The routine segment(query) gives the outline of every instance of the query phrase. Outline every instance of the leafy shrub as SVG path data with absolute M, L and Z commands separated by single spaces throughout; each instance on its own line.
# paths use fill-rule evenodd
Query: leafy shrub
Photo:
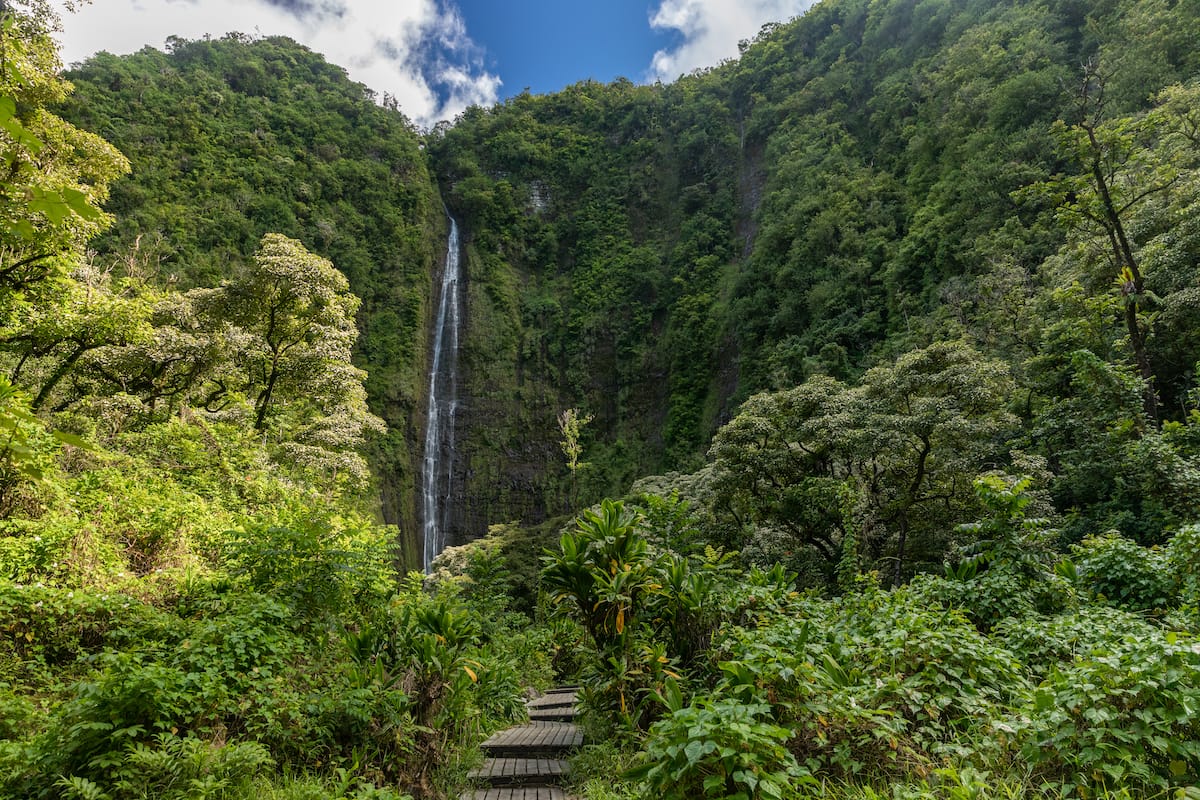
M 869 765 L 874 771 L 901 760 L 908 766 L 923 760 L 910 743 L 904 720 L 890 710 L 874 705 L 862 670 L 844 664 L 824 649 L 811 621 L 782 618 L 769 626 L 750 632 L 733 648 L 737 659 L 721 662 L 724 680 L 719 690 L 736 696 L 743 702 L 773 702 L 779 717 L 794 732 L 787 745 L 800 762 L 813 771 L 857 774 Z
M 75 507 L 66 514 L 65 524 L 89 531 L 104 544 L 96 547 L 105 562 L 90 567 L 86 574 L 62 576 L 73 585 L 106 585 L 125 575 L 146 576 L 162 570 L 203 565 L 207 554 L 206 540 L 210 531 L 219 531 L 233 524 L 233 514 L 208 497 L 196 494 L 170 475 L 155 470 L 144 459 L 153 459 L 155 454 L 117 454 L 105 457 L 106 463 L 73 476 L 68 485 Z M 97 566 L 105 566 L 107 574 L 94 574 Z M 186 465 L 172 465 L 177 469 L 186 470 Z
M 247 522 L 232 532 L 227 554 L 228 570 L 236 577 L 244 577 L 254 589 L 271 595 L 289 604 L 295 613 L 305 618 L 335 615 L 363 601 L 379 602 L 391 584 L 390 567 L 383 531 L 361 520 L 323 517 L 315 515 L 292 515 L 281 523 Z
M 281 716 L 284 724 L 303 718 L 302 709 L 284 693 L 278 691 L 301 648 L 290 609 L 261 595 L 236 595 L 209 616 L 194 620 L 175 619 L 169 627 L 156 618 L 142 632 L 155 631 L 161 639 L 126 642 L 126 651 L 105 650 L 94 656 L 97 671 L 73 688 L 73 696 L 57 710 L 39 744 L 40 756 L 31 775 L 35 783 L 52 774 L 63 774 L 110 784 L 128 746 L 148 743 L 152 737 L 165 732 L 210 736 L 249 733 L 266 737 Z M 290 727 L 288 735 L 303 740 L 306 729 L 303 725 Z
M 604 500 L 599 512 L 587 510 L 576 519 L 576 530 L 561 535 L 559 552 L 545 555 L 542 582 L 551 601 L 562 606 L 583 625 L 596 653 L 584 674 L 583 702 L 632 731 L 646 726 L 650 720 L 650 698 L 667 659 L 664 652 L 656 652 L 641 628 L 646 623 L 646 595 L 655 590 L 652 557 L 645 537 L 638 531 L 639 515 L 626 510 L 622 503 Z
M 1174 635 L 1146 634 L 1127 638 L 1118 646 L 1096 650 L 1075 661 L 1053 669 L 1036 690 L 1022 739 L 1022 752 L 1041 777 L 1064 792 L 1086 791 L 1105 786 L 1120 786 L 1138 790 L 1165 789 L 1183 779 L 1200 773 L 1200 721 L 1194 711 L 1200 706 L 1200 655 L 1190 641 L 1181 644 Z
M 603 739 L 588 741 L 570 757 L 572 783 L 578 793 L 592 800 L 637 800 L 642 796 L 638 791 L 638 782 L 627 774 L 630 763 L 637 760 L 637 755 L 623 748 L 614 739 Z
M 944 757 L 959 754 L 973 737 L 1000 748 L 1004 739 L 991 726 L 1029 686 L 1012 654 L 980 633 L 960 612 L 925 602 L 920 593 L 905 589 L 886 592 L 865 583 L 860 594 L 829 601 L 808 598 L 798 603 L 793 616 L 781 615 L 753 630 L 745 630 L 725 649 L 729 660 L 722 664 L 729 689 L 776 705 L 780 719 L 795 731 L 790 745 L 800 760 L 814 771 L 829 770 L 846 775 L 865 773 L 901 774 L 916 769 L 928 769 Z
M 980 630 L 986 631 L 999 621 L 1010 617 L 1021 618 L 1036 612 L 1047 613 L 1063 608 L 1070 600 L 1069 586 L 1050 569 L 1055 557 L 1047 544 L 1052 533 L 1046 519 L 1029 517 L 1026 510 L 1034 499 L 1029 490 L 1033 479 L 1024 477 L 1015 480 L 995 475 L 984 475 L 974 481 L 975 494 L 987 513 L 981 521 L 958 526 L 957 532 L 969 538 L 957 551 L 955 563 L 945 565 L 945 577 L 917 576 L 912 586 L 929 600 L 964 610 Z
M 1009 618 L 1022 618 L 1036 613 L 1038 605 L 1035 589 L 1015 571 L 1002 567 L 993 567 L 977 575 L 972 567 L 957 570 L 953 576 L 939 577 L 929 575 L 917 576 L 911 584 L 911 590 L 928 602 L 959 609 L 969 617 L 979 630 L 986 632 L 999 622 Z
M 1083 584 L 1096 596 L 1121 608 L 1137 611 L 1147 611 L 1166 607 L 1171 601 L 1171 585 L 1166 560 L 1157 548 L 1144 548 L 1112 531 L 1104 535 L 1089 537 L 1072 548 L 1076 570 Z
M 522 691 L 523 687 L 546 688 L 553 684 L 554 678 L 549 654 L 553 646 L 552 631 L 544 625 L 534 625 L 521 615 L 513 614 L 487 620 L 477 658 L 480 663 L 474 688 L 474 703 L 489 721 L 506 722 L 522 719 L 525 713 Z
M 1179 530 L 1169 541 L 1164 549 L 1167 569 L 1165 573 L 1173 578 L 1175 590 L 1181 600 L 1190 606 L 1193 612 L 1200 608 L 1200 525 L 1190 525 Z
M 80 533 L 78 520 L 51 517 L 34 520 L 5 520 L 0 535 L 0 580 L 10 580 L 21 584 L 38 583 L 57 583 L 68 570 L 73 542 Z
M 7 517 L 24 504 L 29 504 L 29 498 L 22 496 L 55 470 L 55 456 L 62 434 L 53 434 L 31 410 L 27 394 L 11 384 L 7 377 L 0 377 L 0 517 Z
M 1122 649 L 1127 643 L 1146 638 L 1157 638 L 1161 632 L 1138 615 L 1107 606 L 1081 605 L 1077 611 L 1051 616 L 1032 615 L 1004 620 L 995 627 L 992 638 L 1006 647 L 1018 657 L 1027 672 L 1040 681 L 1053 669 L 1069 664 L 1094 652 L 1108 652 Z
M 16 739 L 27 734 L 34 729 L 34 721 L 39 715 L 35 704 L 28 698 L 20 694 L 15 693 L 8 684 L 0 682 L 0 740 Z
M 103 648 L 111 631 L 119 625 L 134 625 L 138 620 L 156 615 L 154 609 L 133 598 L 114 593 L 97 593 L 36 585 L 22 585 L 0 580 L 0 654 L 7 652 L 28 667 L 36 663 L 44 666 L 63 667 Z
M 589 510 L 579 516 L 575 532 L 563 534 L 560 541 L 560 552 L 546 556 L 542 582 L 554 602 L 569 600 L 599 650 L 604 654 L 624 648 L 638 620 L 636 614 L 641 609 L 640 598 L 650 587 L 649 573 L 650 557 L 646 540 L 638 531 L 639 516 L 626 510 L 622 503 L 605 500 L 599 513 Z
M 921 603 L 919 596 L 903 588 L 889 592 L 874 589 L 815 608 L 822 613 L 813 620 L 823 632 L 827 651 L 839 661 L 861 669 L 868 684 L 878 685 L 867 707 L 887 708 L 907 720 L 911 736 L 918 742 L 940 752 L 939 744 L 948 746 L 964 732 L 995 716 L 998 707 L 1003 707 L 1028 686 L 1012 653 L 980 634 L 959 611 Z
M 75 697 L 61 708 L 41 747 L 41 757 L 38 769 L 42 776 L 60 773 L 106 784 L 113 776 L 112 770 L 120 764 L 126 748 L 163 731 L 178 730 L 200 715 L 207 699 L 217 687 L 206 675 L 191 675 L 138 653 L 103 653 L 99 660 L 102 670 L 95 678 L 77 686 Z
M 763 704 L 746 705 L 732 697 L 712 700 L 702 700 L 691 706 L 681 707 L 651 726 L 645 748 L 645 763 L 631 773 L 645 782 L 644 796 L 660 797 L 666 800 L 688 800 L 701 797 L 734 799 L 783 798 L 790 788 L 801 783 L 817 783 L 796 761 L 786 746 L 793 732 L 770 721 L 770 706 Z
M 405 718 L 411 738 L 396 737 L 396 731 L 385 731 L 371 740 L 386 757 L 385 774 L 392 779 L 402 779 L 422 796 L 429 794 L 433 774 L 447 763 L 453 748 L 478 737 L 486 721 L 480 715 L 475 694 L 480 683 L 486 684 L 485 695 L 493 704 L 504 686 L 517 698 L 519 689 L 513 672 L 480 660 L 478 616 L 449 597 L 422 594 L 420 574 L 412 573 L 386 614 L 378 615 L 346 637 L 354 667 L 352 673 L 359 687 L 389 692 L 398 699 L 403 695 Z
M 272 761 L 266 749 L 257 743 L 249 742 L 222 745 L 193 738 L 182 738 L 162 732 L 149 743 L 131 744 L 111 770 L 111 777 L 103 788 L 95 782 L 78 776 L 63 777 L 57 784 L 66 797 L 103 798 L 110 800 L 139 800 L 148 796 L 160 800 L 193 800 L 201 798 L 216 800 L 248 796 L 257 780 Z

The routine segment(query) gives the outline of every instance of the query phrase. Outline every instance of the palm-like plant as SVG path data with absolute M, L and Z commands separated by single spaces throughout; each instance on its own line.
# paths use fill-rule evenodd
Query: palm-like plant
M 605 500 L 598 511 L 585 511 L 578 519 L 575 531 L 562 535 L 559 553 L 546 553 L 542 581 L 551 602 L 567 605 L 581 621 L 595 645 L 599 673 L 584 694 L 597 705 L 615 713 L 632 727 L 648 724 L 641 701 L 651 695 L 650 685 L 668 662 L 664 653 L 640 647 L 637 634 L 646 596 L 660 588 L 654 579 L 655 565 L 644 537 L 638 531 L 639 515 L 626 510 L 623 503 Z
M 651 580 L 651 561 L 646 540 L 637 531 L 639 516 L 625 509 L 623 504 L 605 499 L 598 513 L 589 509 L 578 518 L 576 530 L 560 537 L 560 554 L 548 553 L 542 579 L 553 603 L 572 600 L 585 627 L 602 653 L 614 649 L 623 650 L 629 632 L 634 626 L 639 597 L 655 587 Z

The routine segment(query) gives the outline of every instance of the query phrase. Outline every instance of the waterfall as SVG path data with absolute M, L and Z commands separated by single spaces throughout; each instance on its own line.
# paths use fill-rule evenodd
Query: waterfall
M 457 406 L 457 358 L 459 342 L 460 318 L 459 282 L 460 278 L 460 252 L 458 226 L 451 216 L 448 246 L 442 277 L 429 375 L 428 403 L 424 449 L 422 498 L 423 512 L 423 568 L 428 574 L 433 559 L 445 548 L 454 451 L 454 425 Z

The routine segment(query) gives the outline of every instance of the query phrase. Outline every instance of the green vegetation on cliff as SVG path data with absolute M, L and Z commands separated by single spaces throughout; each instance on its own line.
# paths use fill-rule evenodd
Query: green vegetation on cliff
M 372 407 L 389 425 L 389 433 L 376 443 L 372 459 L 382 483 L 385 517 L 410 532 L 416 525 L 413 501 L 424 387 L 426 324 L 433 271 L 443 249 L 444 214 L 422 158 L 417 134 L 397 109 L 379 107 L 370 92 L 320 56 L 286 39 L 229 37 L 202 41 L 171 40 L 169 54 L 149 48 L 129 57 L 99 54 L 69 74 L 76 90 L 59 108 L 61 115 L 107 139 L 131 160 L 131 176 L 114 184 L 107 208 L 116 218 L 111 230 L 92 242 L 102 261 L 136 260 L 156 282 L 187 287 L 214 283 L 246 266 L 261 237 L 270 231 L 297 239 L 313 252 L 331 260 L 363 303 L 359 318 L 362 333 L 354 361 L 368 373 L 367 389 Z M 411 541 L 404 556 L 410 564 L 420 563 Z
M 1154 384 L 1163 419 L 1185 417 L 1197 350 L 1190 348 L 1190 279 L 1166 264 L 1185 264 L 1196 248 L 1186 221 L 1195 183 L 1188 82 L 1200 69 L 1189 41 L 1200 29 L 1194 7 L 1170 3 L 844 2 L 820 3 L 799 20 L 765 28 L 738 60 L 665 86 L 579 84 L 551 96 L 520 95 L 489 110 L 473 109 L 429 138 L 431 163 L 470 239 L 473 319 L 500 308 L 515 330 L 476 323 L 468 333 L 469 362 L 476 364 L 490 411 L 466 436 L 468 455 L 489 477 L 517 451 L 500 444 L 521 437 L 525 460 L 552 452 L 555 408 L 579 408 L 594 415 L 583 498 L 624 491 L 636 474 L 697 467 L 712 435 L 754 391 L 790 388 L 815 374 L 855 381 L 867 368 L 938 340 L 964 338 L 985 354 L 1005 361 L 1020 384 L 1025 424 L 1061 391 L 1062 363 L 1080 346 Z M 1132 322 L 1094 329 L 1104 341 L 1064 341 L 1084 328 L 1065 319 L 1118 296 L 1110 287 L 1132 259 Z M 557 500 L 565 474 L 537 475 L 538 493 Z M 1060 508 L 1088 506 L 1100 499 L 1063 488 Z M 1102 245 L 1119 227 L 1128 233 L 1128 254 Z M 490 495 L 488 485 L 475 485 L 465 502 Z M 1101 206 L 1107 191 L 1117 194 L 1113 216 Z M 1026 449 L 1061 455 L 1041 439 Z M 1092 181 L 1097 164 L 1108 185 Z

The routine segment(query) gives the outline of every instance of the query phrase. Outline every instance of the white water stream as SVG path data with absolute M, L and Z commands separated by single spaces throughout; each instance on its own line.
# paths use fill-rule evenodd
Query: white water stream
M 423 543 L 423 570 L 428 573 L 433 560 L 446 546 L 446 534 L 454 452 L 454 426 L 457 407 L 457 358 L 459 343 L 460 317 L 459 285 L 460 279 L 460 255 L 458 225 L 451 217 L 447 254 L 443 271 L 429 375 L 428 404 L 424 450 L 422 499 L 424 532 Z

